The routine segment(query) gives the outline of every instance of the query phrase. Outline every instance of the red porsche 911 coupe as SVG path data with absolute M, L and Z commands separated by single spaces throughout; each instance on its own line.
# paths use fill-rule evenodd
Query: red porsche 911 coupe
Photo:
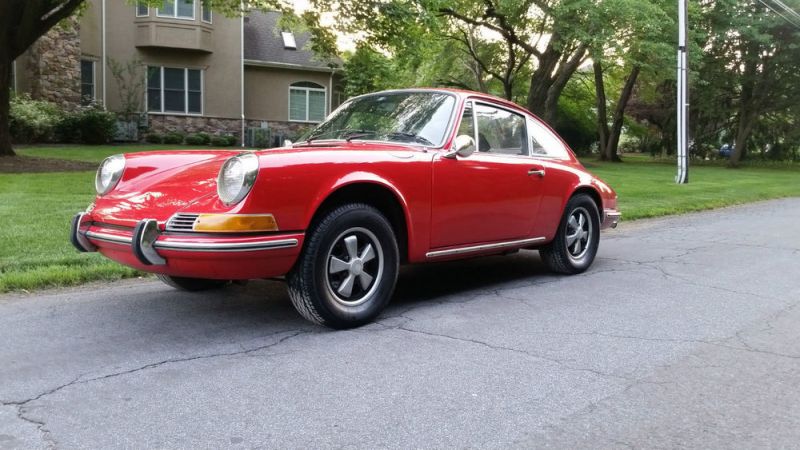
M 153 273 L 172 287 L 192 291 L 221 287 L 230 281 L 285 276 L 292 304 L 308 320 L 335 328 L 357 327 L 374 319 L 392 298 L 400 264 L 459 259 L 534 248 L 551 270 L 569 275 L 587 270 L 597 253 L 601 228 L 616 226 L 620 216 L 615 192 L 581 165 L 567 145 L 540 119 L 512 103 L 480 93 L 440 89 L 408 89 L 373 93 L 349 99 L 301 141 L 282 148 L 234 153 L 227 151 L 155 151 L 111 156 L 102 163 L 96 175 L 97 200 L 73 219 L 71 241 L 82 252 L 96 251 L 122 264 Z

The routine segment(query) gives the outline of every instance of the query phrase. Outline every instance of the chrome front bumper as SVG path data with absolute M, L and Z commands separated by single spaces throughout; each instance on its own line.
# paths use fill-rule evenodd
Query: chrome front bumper
M 601 229 L 616 228 L 621 218 L 621 214 L 618 210 L 614 209 L 604 209 L 603 220 L 601 224 Z
M 299 240 L 295 238 L 282 238 L 274 236 L 250 239 L 245 242 L 212 240 L 204 242 L 202 238 L 188 236 L 192 239 L 165 239 L 158 227 L 156 219 L 145 219 L 138 222 L 133 230 L 132 235 L 114 234 L 90 229 L 93 224 L 87 213 L 78 213 L 73 219 L 70 239 L 73 245 L 81 252 L 92 252 L 97 251 L 97 247 L 91 240 L 129 246 L 133 254 L 143 265 L 166 265 L 166 260 L 158 251 L 163 250 L 185 252 L 249 252 L 290 248 L 298 246 Z

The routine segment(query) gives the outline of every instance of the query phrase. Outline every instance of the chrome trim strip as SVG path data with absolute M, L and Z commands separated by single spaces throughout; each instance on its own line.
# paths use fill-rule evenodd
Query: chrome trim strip
M 157 241 L 153 246 L 158 249 L 201 252 L 205 251 L 234 252 L 241 252 L 265 250 L 289 248 L 296 247 L 299 242 L 297 239 L 284 239 L 280 240 L 233 243 L 213 243 L 191 242 L 169 242 Z
M 125 244 L 130 245 L 132 242 L 132 237 L 127 237 L 108 234 L 99 232 L 87 231 L 86 236 L 90 238 L 103 241 L 120 244 Z
M 508 247 L 521 247 L 543 241 L 547 238 L 543 237 L 537 237 L 534 238 L 510 241 L 489 244 L 485 244 L 442 250 L 434 251 L 426 253 L 426 258 L 432 258 L 476 252 L 487 250 L 500 249 Z
M 299 243 L 297 238 L 277 240 L 233 243 L 213 243 L 191 242 L 170 242 L 156 241 L 153 246 L 156 249 L 197 252 L 211 251 L 228 252 L 241 252 L 267 250 L 289 248 L 296 247 Z M 85 233 L 88 237 L 99 240 L 113 243 L 130 245 L 132 242 L 132 237 L 123 237 L 97 232 L 90 232 Z

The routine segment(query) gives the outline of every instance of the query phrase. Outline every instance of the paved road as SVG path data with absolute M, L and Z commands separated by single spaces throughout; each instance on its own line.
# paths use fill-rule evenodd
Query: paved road
M 800 438 L 800 199 L 788 199 L 680 217 L 625 224 L 605 235 L 597 262 L 588 273 L 568 278 L 548 275 L 535 252 L 404 269 L 393 304 L 377 323 L 354 331 L 334 332 L 306 324 L 294 313 L 280 282 L 257 282 L 201 295 L 179 293 L 151 280 L 134 280 L 34 295 L 0 297 L 0 448 L 371 448 L 533 447 L 568 448 L 679 447 L 712 448 L 798 447 Z

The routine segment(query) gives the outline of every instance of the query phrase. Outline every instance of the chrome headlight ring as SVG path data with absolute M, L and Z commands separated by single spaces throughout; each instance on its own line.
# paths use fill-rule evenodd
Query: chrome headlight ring
M 217 178 L 217 192 L 220 199 L 225 205 L 229 206 L 237 203 L 246 197 L 254 185 L 259 169 L 259 161 L 257 156 L 253 153 L 242 153 L 228 159 L 222 166 Z
M 95 187 L 98 195 L 104 195 L 113 190 L 121 178 L 125 168 L 125 157 L 121 154 L 110 156 L 101 163 L 97 171 L 95 181 Z

